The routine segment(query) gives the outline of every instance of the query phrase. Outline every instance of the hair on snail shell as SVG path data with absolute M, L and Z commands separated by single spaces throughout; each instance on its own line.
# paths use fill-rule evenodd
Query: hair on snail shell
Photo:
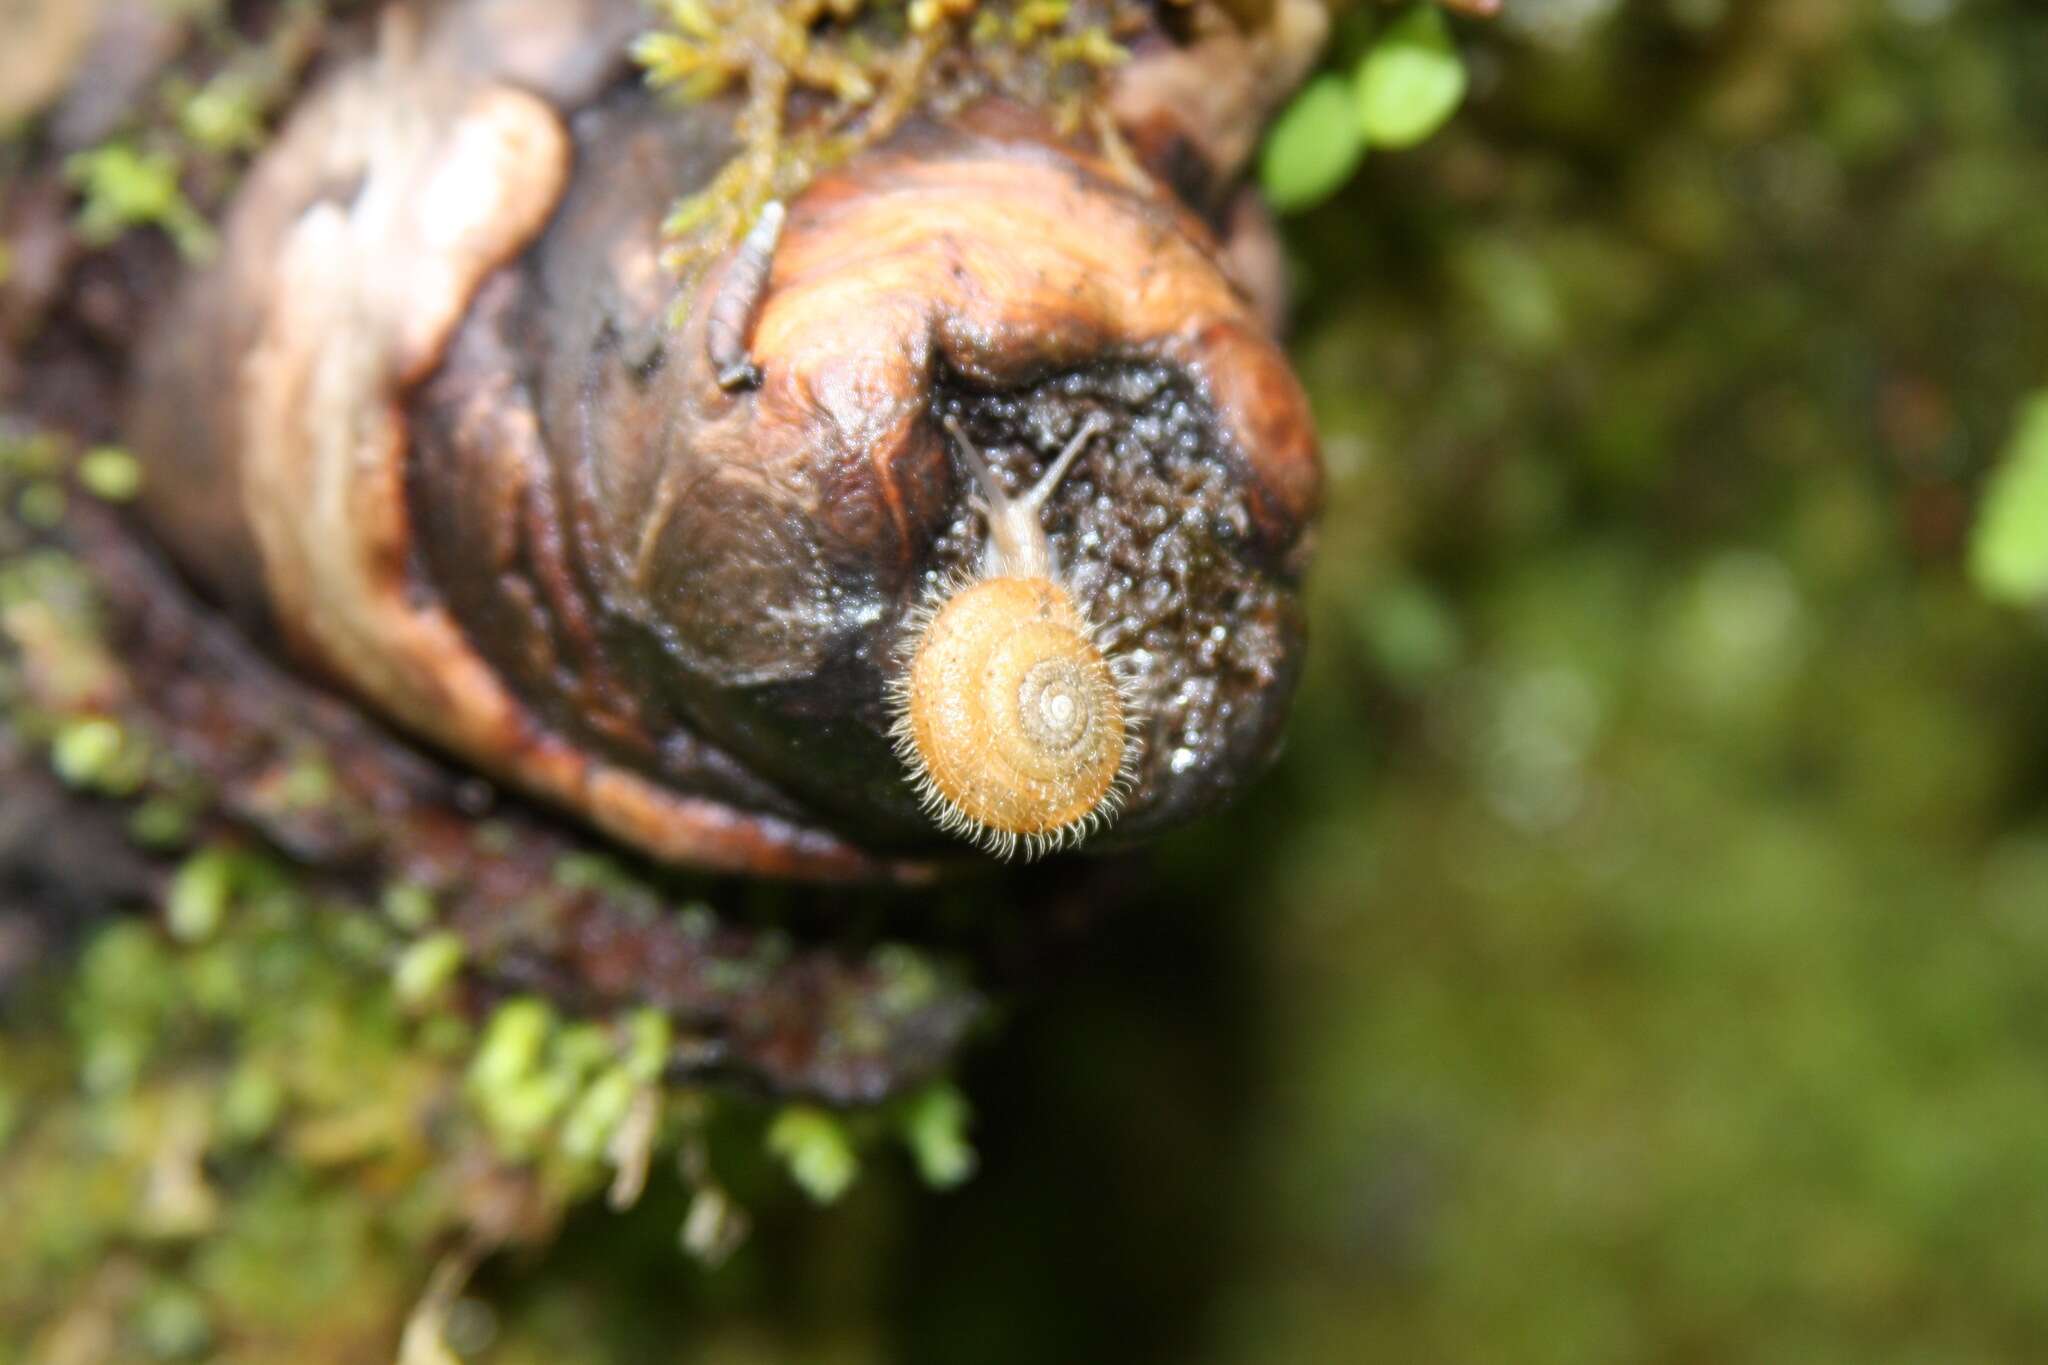
M 928 814 L 943 830 L 970 839 L 998 857 L 1033 856 L 1076 844 L 1114 818 L 1128 790 L 1136 758 L 1129 722 L 1134 705 L 1125 675 L 1100 645 L 1097 632 L 1062 584 L 1040 514 L 1072 463 L 1101 428 L 1091 416 L 1028 492 L 1014 498 L 1004 493 L 987 464 L 951 417 L 944 422 L 975 482 L 989 532 L 978 574 L 956 576 L 929 594 L 913 613 L 900 667 L 890 689 L 895 743 Z

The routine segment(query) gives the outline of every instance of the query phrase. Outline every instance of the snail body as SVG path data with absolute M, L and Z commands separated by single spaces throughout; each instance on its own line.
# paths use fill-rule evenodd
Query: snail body
M 676 197 L 711 181 L 734 152 L 731 102 L 677 109 L 642 89 L 614 36 L 645 21 L 635 0 L 528 6 L 516 41 L 484 41 L 506 0 L 447 0 L 326 78 L 252 168 L 224 225 L 218 264 L 192 276 L 144 337 L 129 441 L 147 467 L 143 513 L 190 578 L 262 636 L 427 744 L 664 862 L 811 879 L 922 875 L 950 827 L 999 852 L 1067 845 L 1116 816 L 1115 837 L 1136 839 L 1215 808 L 1264 767 L 1276 747 L 1302 648 L 1298 599 L 1320 479 L 1305 400 L 1253 302 L 1223 273 L 1218 240 L 1190 211 L 1017 107 L 990 100 L 901 130 L 795 194 L 697 279 L 679 321 L 658 227 Z M 1054 766 L 984 719 L 1029 692 Z M 991 668 L 1010 669 L 994 700 L 975 690 Z

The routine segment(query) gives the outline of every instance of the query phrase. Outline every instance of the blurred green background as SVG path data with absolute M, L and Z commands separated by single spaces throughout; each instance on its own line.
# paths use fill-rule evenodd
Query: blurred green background
M 1281 770 L 1243 810 L 1162 856 L 1166 886 L 1069 997 L 1031 1006 L 964 1078 L 983 1110 L 984 1174 L 962 1194 L 920 1208 L 873 1279 L 896 1308 L 861 1359 L 1281 1362 L 2007 1362 L 2048 1358 L 2048 640 L 2043 616 L 1983 601 L 1964 570 L 1975 501 L 2028 393 L 2048 380 L 2048 9 L 1986 0 L 1510 0 L 1502 20 L 1456 26 L 1472 82 L 1465 110 L 1418 150 L 1368 154 L 1339 195 L 1285 224 L 1301 298 L 1295 346 L 1325 437 L 1331 494 L 1313 589 L 1314 659 Z
M 582 1212 L 550 1250 L 487 1264 L 449 1337 L 490 1362 L 1357 1362 L 1918 1362 L 1961 1365 L 2048 1357 L 2048 616 L 1986 600 L 1966 570 L 1978 496 L 2048 368 L 2048 8 L 2009 0 L 1512 0 L 1502 19 L 1452 25 L 1469 80 L 1463 109 L 1418 148 L 1367 151 L 1339 190 L 1283 224 L 1299 293 L 1295 349 L 1325 436 L 1330 498 L 1312 590 L 1314 656 L 1281 767 L 1240 810 L 1149 855 L 1127 904 L 1047 990 L 1024 997 L 962 1067 L 981 1170 L 956 1193 L 925 1193 L 902 1161 L 876 1161 L 832 1210 L 741 1188 L 758 1221 L 747 1247 L 714 1271 L 678 1252 L 683 1194 L 659 1178 L 633 1213 Z M 284 1203 L 291 1235 L 269 1259 L 370 1315 L 410 1300 L 421 1266 L 339 1260 L 382 1234 Z M 1347 74 L 1394 10 L 1353 18 L 1331 68 Z M 169 1358 L 205 1358 L 205 1333 L 175 1338 Z
M 2029 392 L 2048 380 L 2048 11 L 1989 0 L 1512 0 L 1503 19 L 1455 25 L 1471 82 L 1464 110 L 1419 149 L 1368 153 L 1340 193 L 1285 225 L 1300 295 L 1295 349 L 1323 425 L 1331 493 L 1313 589 L 1314 661 L 1280 770 L 1239 812 L 1162 850 L 1155 885 L 1051 996 L 1027 1001 L 965 1069 L 983 1168 L 962 1192 L 930 1198 L 870 1179 L 836 1212 L 770 1225 L 701 1299 L 651 1324 L 644 1311 L 663 1261 L 621 1287 L 606 1216 L 494 1292 L 560 1291 L 582 1324 L 640 1318 L 622 1357 L 750 1361 L 1601 1362 L 2010 1362 L 2048 1357 L 2048 639 L 2043 615 L 1986 602 L 1965 572 L 1976 500 Z

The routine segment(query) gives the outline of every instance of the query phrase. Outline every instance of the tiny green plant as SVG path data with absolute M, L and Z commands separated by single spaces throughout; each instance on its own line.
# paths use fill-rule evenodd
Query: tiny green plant
M 1986 488 L 1970 544 L 1969 571 L 1980 592 L 1995 600 L 2020 606 L 2048 601 L 2048 390 L 2040 390 L 2024 403 L 2014 436 Z
M 1369 147 L 1403 151 L 1434 136 L 1463 103 L 1468 87 L 1467 72 L 1448 21 L 1435 3 L 1415 4 L 1371 38 L 1346 72 L 1330 70 L 1308 82 L 1277 118 L 1262 148 L 1259 167 L 1261 185 L 1270 203 L 1283 214 L 1304 211 L 1328 200 L 1352 177 Z
M 688 103 L 735 91 L 743 97 L 735 125 L 741 150 L 708 184 L 676 201 L 663 225 L 666 263 L 683 279 L 742 234 L 771 200 L 788 198 L 821 172 L 893 132 L 922 102 L 945 97 L 950 83 L 984 84 L 1049 110 L 1057 124 L 1069 130 L 1081 120 L 1083 98 L 1103 71 L 1128 59 L 1113 37 L 1119 0 L 833 0 L 654 0 L 655 25 L 631 49 L 650 86 Z
M 164 151 L 145 151 L 125 142 L 113 142 L 74 155 L 66 165 L 66 177 L 83 197 L 78 219 L 79 231 L 90 244 L 106 244 L 130 229 L 152 227 L 162 229 L 188 258 L 205 259 L 216 249 L 214 231 L 187 198 L 180 187 L 178 158 Z
M 1367 143 L 1394 151 L 1418 145 L 1439 130 L 1463 102 L 1468 83 L 1466 70 L 1443 13 L 1432 5 L 1413 7 L 1393 23 L 1367 53 L 1357 68 L 1354 85 L 1358 121 Z

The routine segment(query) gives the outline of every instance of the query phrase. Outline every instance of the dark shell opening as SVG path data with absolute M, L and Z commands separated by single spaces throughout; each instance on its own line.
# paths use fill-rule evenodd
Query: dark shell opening
M 1105 362 L 1022 389 L 992 393 L 955 382 L 941 383 L 932 404 L 933 418 L 955 417 L 1011 491 L 1022 491 L 1090 414 L 1103 414 L 1108 429 L 1076 461 L 1044 514 L 1062 581 L 1129 678 L 1138 707 L 1132 722 L 1140 748 L 1129 810 L 1109 838 L 1179 823 L 1232 794 L 1270 759 L 1296 675 L 1302 627 L 1295 592 L 1255 533 L 1249 492 L 1237 461 L 1220 446 L 1213 412 L 1180 371 L 1166 363 Z M 963 498 L 926 558 L 920 592 L 979 562 L 984 527 Z

